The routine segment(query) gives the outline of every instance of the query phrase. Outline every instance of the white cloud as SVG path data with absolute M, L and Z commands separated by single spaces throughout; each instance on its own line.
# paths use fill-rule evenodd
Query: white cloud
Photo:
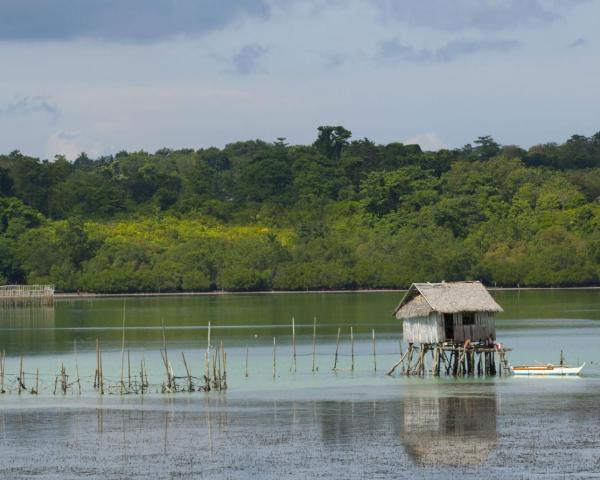
M 102 148 L 98 142 L 91 142 L 82 136 L 81 131 L 59 131 L 51 134 L 47 140 L 46 149 L 46 157 L 52 159 L 56 155 L 64 155 L 68 160 L 73 161 L 83 152 L 87 153 L 90 157 L 96 157 L 103 154 Z
M 407 139 L 402 143 L 407 144 L 418 144 L 422 150 L 431 151 L 436 151 L 447 147 L 443 141 L 434 133 L 430 132 L 426 133 L 422 133 L 408 139 Z

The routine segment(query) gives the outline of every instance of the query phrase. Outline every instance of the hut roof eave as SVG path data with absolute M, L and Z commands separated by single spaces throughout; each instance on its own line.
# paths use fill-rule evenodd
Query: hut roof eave
M 432 312 L 446 313 L 473 312 L 482 312 L 495 313 L 503 311 L 480 281 L 466 282 L 417 283 L 411 285 L 411 286 L 394 312 L 396 318 L 400 319 L 427 316 Z

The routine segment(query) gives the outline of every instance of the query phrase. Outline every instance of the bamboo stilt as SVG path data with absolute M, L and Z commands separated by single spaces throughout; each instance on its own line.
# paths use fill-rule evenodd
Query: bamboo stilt
M 273 378 L 276 378 L 276 339 L 277 338 L 273 337 Z
M 376 348 L 375 337 L 375 331 L 373 327 L 372 332 L 372 348 L 373 358 L 374 372 L 378 371 L 377 370 Z
M 414 351 L 414 345 L 411 343 L 408 348 L 407 366 L 406 371 L 406 375 L 410 375 L 411 373 L 411 368 L 412 358 Z
M 127 362 L 128 382 L 128 390 L 131 390 L 131 371 L 130 352 L 128 348 L 127 353 Z
M 351 325 L 350 329 L 351 345 L 351 371 L 354 371 L 354 341 L 353 328 Z
M 337 368 L 338 355 L 339 347 L 339 342 L 340 338 L 341 328 L 338 328 L 336 344 L 336 348 L 335 353 L 333 370 L 335 371 Z
M 5 393 L 4 383 L 5 379 L 5 352 L 3 349 L 0 355 L 0 393 L 3 394 Z
M 23 375 L 23 357 L 21 354 L 20 361 L 19 373 L 18 382 L 18 393 L 21 394 L 22 390 L 26 388 L 25 387 Z
M 125 387 L 124 378 L 124 370 L 125 338 L 125 301 L 124 299 L 123 303 L 122 326 L 121 361 L 121 369 L 120 390 L 120 394 L 123 395 Z
M 77 348 L 77 343 L 75 338 L 74 340 L 74 347 L 75 363 L 77 380 L 79 395 L 81 395 L 81 389 L 80 376 L 78 367 Z
M 401 365 L 407 356 L 410 349 L 410 346 L 408 350 L 403 354 L 401 352 L 401 356 L 400 359 L 387 373 L 387 375 L 391 376 L 396 369 L 397 368 Z
M 98 343 L 99 347 L 98 353 L 99 363 L 99 380 L 100 392 L 103 396 L 104 392 L 104 378 L 103 371 L 102 354 L 101 345 L 99 344 Z
M 295 372 L 297 371 L 296 354 L 296 343 L 295 324 L 295 320 L 293 316 L 292 319 L 292 366 L 290 370 L 291 371 Z
M 186 372 L 187 379 L 188 383 L 188 392 L 190 392 L 194 391 L 193 387 L 192 378 L 186 359 L 186 358 L 183 351 L 182 354 L 182 358 Z
M 315 372 L 316 362 L 316 317 L 314 317 L 313 321 L 313 325 L 312 352 L 312 372 Z

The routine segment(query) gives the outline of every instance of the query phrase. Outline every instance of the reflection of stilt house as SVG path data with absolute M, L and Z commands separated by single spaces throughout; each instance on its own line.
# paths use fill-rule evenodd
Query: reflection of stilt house
M 408 397 L 405 402 L 403 417 L 402 442 L 408 454 L 418 465 L 441 465 L 460 466 L 479 465 L 485 462 L 497 444 L 497 411 L 495 395 L 476 397 Z
M 411 371 L 411 358 L 415 348 L 420 348 L 417 369 L 411 373 L 424 373 L 425 365 L 425 353 L 432 351 L 434 365 L 431 372 L 439 374 L 441 363 L 451 361 L 459 365 L 452 364 L 445 370 L 459 374 L 462 368 L 467 373 L 473 373 L 478 365 L 473 364 L 475 353 L 484 354 L 485 365 L 478 366 L 488 374 L 496 374 L 494 354 L 497 350 L 493 343 L 496 337 L 494 315 L 502 310 L 483 285 L 477 281 L 464 282 L 414 283 L 409 289 L 394 312 L 396 318 L 403 320 L 403 339 L 409 344 L 408 361 L 408 370 Z M 505 361 L 503 348 L 500 357 L 501 362 Z

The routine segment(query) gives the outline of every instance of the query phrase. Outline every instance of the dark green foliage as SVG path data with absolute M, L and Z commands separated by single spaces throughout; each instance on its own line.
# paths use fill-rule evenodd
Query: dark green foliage
M 350 131 L 341 126 L 320 126 L 318 129 L 319 134 L 313 145 L 321 154 L 330 159 L 340 159 L 344 147 L 348 145 L 348 141 L 352 134 Z
M 340 126 L 321 126 L 313 146 L 288 145 L 283 137 L 271 143 L 258 140 L 232 143 L 223 148 L 123 152 L 93 160 L 83 153 L 72 163 L 59 155 L 51 162 L 30 158 L 16 151 L 0 157 L 0 282 L 51 282 L 60 289 L 111 292 L 367 288 L 405 287 L 412 282 L 479 278 L 492 285 L 593 285 L 600 280 L 600 133 L 591 137 L 573 136 L 563 144 L 538 145 L 526 151 L 516 146 L 503 146 L 487 135 L 460 149 L 423 152 L 417 145 L 377 144 L 368 139 L 350 141 L 351 132 Z

